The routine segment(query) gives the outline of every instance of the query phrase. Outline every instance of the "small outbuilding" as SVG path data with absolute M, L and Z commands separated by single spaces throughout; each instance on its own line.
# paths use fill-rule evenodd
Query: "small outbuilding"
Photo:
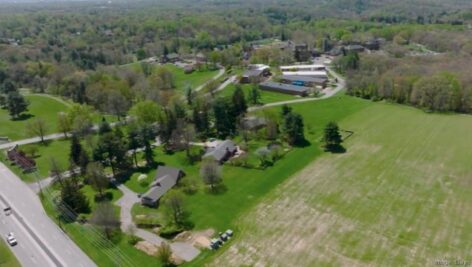
M 155 177 L 154 182 L 151 183 L 150 188 L 146 193 L 142 195 L 141 200 L 142 205 L 153 207 L 158 206 L 160 198 L 167 192 L 176 185 L 179 181 L 185 174 L 182 170 L 176 168 L 164 166 L 160 166 L 157 170 L 156 176 Z

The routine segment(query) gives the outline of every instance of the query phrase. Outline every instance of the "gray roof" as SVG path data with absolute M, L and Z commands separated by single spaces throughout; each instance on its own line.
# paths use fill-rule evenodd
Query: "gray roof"
M 268 88 L 281 90 L 285 91 L 298 92 L 308 92 L 312 89 L 311 88 L 303 86 L 299 86 L 288 84 L 274 82 L 268 81 L 267 82 L 261 83 L 260 86 L 263 89 Z
M 246 117 L 243 122 L 246 128 L 252 129 L 265 126 L 266 124 L 266 119 L 261 117 L 251 116 L 253 117 Z
M 167 58 L 170 59 L 174 59 L 179 58 L 179 55 L 176 53 L 171 53 L 167 55 Z
M 210 156 L 214 158 L 215 160 L 220 161 L 224 159 L 227 155 L 228 152 L 232 152 L 236 151 L 236 146 L 234 142 L 230 140 L 225 140 L 217 145 L 217 146 L 213 148 L 209 148 L 203 157 L 205 158 Z
M 250 70 L 246 70 L 243 75 L 243 77 L 256 77 L 261 75 L 264 71 L 263 69 L 254 69 Z
M 182 174 L 181 170 L 176 168 L 164 166 L 160 166 L 157 171 L 155 178 L 155 182 L 151 183 L 151 187 L 141 198 L 147 198 L 153 201 L 157 201 L 168 191 L 177 184 L 178 180 Z
M 327 81 L 327 78 L 322 78 L 306 76 L 298 75 L 283 75 L 282 74 L 281 79 L 292 81 L 312 82 L 315 83 L 323 83 Z

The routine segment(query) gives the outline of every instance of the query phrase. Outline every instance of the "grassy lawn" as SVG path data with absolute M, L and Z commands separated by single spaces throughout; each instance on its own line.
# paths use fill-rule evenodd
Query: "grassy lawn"
M 318 118 L 328 119 L 327 111 L 333 112 L 337 109 L 349 110 L 350 116 L 335 116 L 331 118 L 338 120 L 342 129 L 354 131 L 354 135 L 344 142 L 347 152 L 343 154 L 324 154 L 301 171 L 303 157 L 312 159 L 315 148 L 308 148 L 291 162 L 287 161 L 283 167 L 290 170 L 295 163 L 300 171 L 261 199 L 259 204 L 246 212 L 239 214 L 239 220 L 235 220 L 236 238 L 230 248 L 215 252 L 211 266 L 269 266 L 273 265 L 318 266 L 424 266 L 435 265 L 435 261 L 443 258 L 470 260 L 472 244 L 472 182 L 471 178 L 472 136 L 463 133 L 472 133 L 472 116 L 428 114 L 413 108 L 383 103 L 369 103 L 343 96 L 320 102 L 294 105 L 294 110 L 305 114 L 305 120 L 314 124 L 317 133 L 324 124 L 315 122 Z M 355 102 L 363 102 L 363 108 L 352 108 Z M 201 258 L 193 265 L 198 266 L 209 259 Z M 330 108 L 323 111 L 319 107 L 330 103 Z M 345 105 L 332 105 L 337 101 Z M 226 207 L 231 201 L 224 201 Z
M 266 104 L 276 102 L 291 100 L 298 99 L 299 97 L 294 96 L 280 93 L 261 90 L 259 90 L 261 96 L 260 101 L 262 104 Z M 236 87 L 234 84 L 230 84 L 223 90 L 216 95 L 223 96 L 231 96 L 233 93 Z M 252 85 L 248 84 L 241 84 L 242 88 L 246 97 L 248 96 L 252 87 Z
M 6 243 L 2 240 L 1 242 L 0 240 L 0 267 L 19 267 L 21 266 L 13 254 L 8 247 Z
M 174 77 L 175 85 L 177 90 L 182 92 L 188 84 L 194 89 L 199 86 L 202 85 L 218 74 L 218 70 L 205 70 L 199 71 L 197 70 L 190 74 L 185 74 L 183 69 L 173 64 L 165 64 L 164 66 L 173 73 Z M 141 67 L 140 63 L 134 63 L 128 66 L 137 71 L 141 71 Z M 157 64 L 155 70 L 159 67 Z
M 129 237 L 124 233 L 118 243 L 112 244 L 109 242 L 105 242 L 97 230 L 87 225 L 82 225 L 78 223 L 69 223 L 59 222 L 57 210 L 53 206 L 51 201 L 44 197 L 42 199 L 43 205 L 47 213 L 71 238 L 98 266 L 160 266 L 158 260 L 136 249 L 128 243 Z M 96 206 L 94 199 L 96 192 L 89 185 L 85 185 L 81 190 L 83 191 L 89 200 L 92 211 Z M 111 188 L 105 191 L 110 193 L 112 197 L 111 202 L 115 202 L 123 195 L 118 189 Z M 58 194 L 58 190 L 57 186 L 53 186 L 48 192 L 51 197 Z M 116 205 L 116 212 L 119 213 L 120 208 Z
M 49 177 L 50 166 L 51 158 L 54 158 L 58 163 L 60 167 L 64 169 L 68 168 L 69 164 L 69 160 L 70 142 L 68 139 L 62 139 L 56 140 L 46 142 L 46 144 L 36 144 L 24 145 L 20 147 L 20 149 L 27 150 L 29 146 L 34 146 L 38 148 L 38 152 L 35 159 L 39 173 L 40 177 L 43 178 Z
M 37 95 L 26 95 L 25 97 L 30 103 L 28 112 L 25 112 L 25 117 L 24 119 L 12 121 L 7 110 L 0 109 L 0 136 L 7 136 L 12 140 L 17 140 L 32 137 L 25 128 L 27 124 L 37 118 L 43 118 L 47 123 L 48 130 L 47 133 L 53 133 L 57 132 L 57 115 L 59 112 L 63 112 L 67 110 L 67 106 L 63 103 L 49 97 Z

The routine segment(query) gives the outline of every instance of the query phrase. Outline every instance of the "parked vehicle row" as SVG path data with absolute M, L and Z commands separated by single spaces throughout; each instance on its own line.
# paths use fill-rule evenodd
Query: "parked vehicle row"
M 233 235 L 233 231 L 230 229 L 228 229 L 228 230 L 223 233 L 224 232 L 220 232 L 218 238 L 214 238 L 211 240 L 210 247 L 213 250 L 215 250 L 222 246 L 225 242 L 229 241 Z

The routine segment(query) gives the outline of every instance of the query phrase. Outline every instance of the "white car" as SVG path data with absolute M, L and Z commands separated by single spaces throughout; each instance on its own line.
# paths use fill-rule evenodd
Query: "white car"
M 7 241 L 10 246 L 14 246 L 17 245 L 17 241 L 15 237 L 14 238 L 14 234 L 10 232 L 7 236 Z

